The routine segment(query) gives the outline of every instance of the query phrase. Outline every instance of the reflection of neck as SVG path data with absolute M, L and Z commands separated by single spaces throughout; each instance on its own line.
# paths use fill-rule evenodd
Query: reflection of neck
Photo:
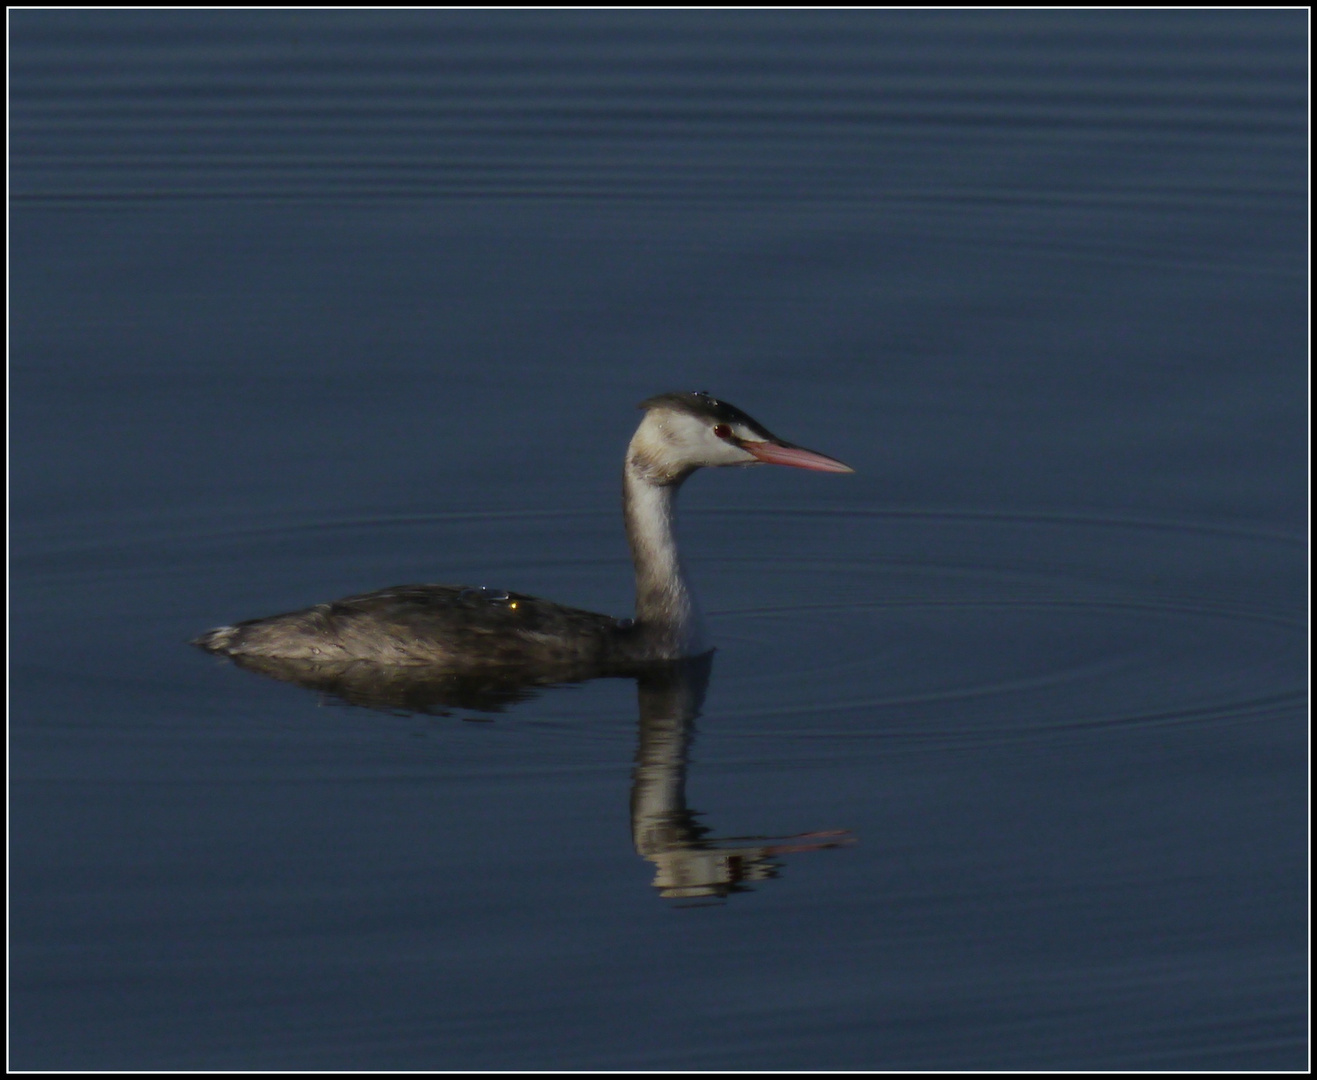
M 631 795 L 631 819 L 635 848 L 643 857 L 651 858 L 695 843 L 704 830 L 697 827 L 685 800 L 686 750 L 690 731 L 688 718 L 663 717 L 642 721 Z
M 631 816 L 634 842 L 638 853 L 657 862 L 667 853 L 691 847 L 707 830 L 696 823 L 694 814 L 686 807 L 685 789 L 688 748 L 712 668 L 712 655 L 706 655 L 674 664 L 652 666 L 638 676 L 639 741 L 631 797 Z
M 670 657 L 689 655 L 699 650 L 698 613 L 679 558 L 674 531 L 675 498 L 682 479 L 661 482 L 646 476 L 639 464 L 629 457 L 624 476 L 624 506 L 625 522 L 636 573 L 636 623 L 650 641 L 659 656 Z

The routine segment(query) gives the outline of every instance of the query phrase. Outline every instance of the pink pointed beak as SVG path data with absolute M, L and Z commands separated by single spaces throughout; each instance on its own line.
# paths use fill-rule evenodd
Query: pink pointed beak
M 803 448 L 786 444 L 781 444 L 743 440 L 739 442 L 740 446 L 760 461 L 767 463 L 795 467 L 813 471 L 819 471 L 837 473 L 854 473 L 852 468 L 837 460 Z

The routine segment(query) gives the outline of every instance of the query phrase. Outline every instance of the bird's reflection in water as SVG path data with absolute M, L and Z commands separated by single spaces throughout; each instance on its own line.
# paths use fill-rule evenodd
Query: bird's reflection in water
M 639 740 L 631 796 L 631 822 L 636 850 L 657 868 L 653 884 L 663 897 L 684 899 L 719 898 L 751 888 L 753 883 L 776 877 L 783 855 L 844 845 L 854 840 L 846 830 L 829 830 L 784 837 L 749 836 L 719 838 L 697 820 L 701 815 L 687 806 L 685 792 L 689 748 L 711 672 L 711 653 L 697 658 L 652 666 L 636 673 L 639 711 Z
M 687 805 L 685 791 L 690 746 L 711 673 L 713 653 L 691 659 L 605 668 L 579 666 L 470 673 L 440 673 L 416 667 L 387 667 L 360 662 L 326 664 L 261 657 L 234 657 L 232 662 L 250 670 L 321 692 L 349 704 L 388 712 L 445 715 L 457 709 L 496 713 L 554 687 L 604 677 L 633 678 L 637 682 L 639 738 L 631 795 L 631 825 L 636 852 L 655 865 L 654 886 L 662 897 L 687 900 L 720 899 L 776 876 L 786 855 L 848 845 L 855 840 L 848 830 L 832 829 L 782 836 L 715 837 Z
M 239 667 L 316 691 L 347 704 L 393 713 L 414 713 L 444 716 L 461 709 L 495 714 L 534 697 L 549 687 L 581 682 L 605 674 L 592 669 L 569 666 L 505 672 L 494 669 L 470 672 L 445 672 L 421 666 L 382 666 L 365 661 L 323 662 L 256 656 L 234 656 L 228 660 Z

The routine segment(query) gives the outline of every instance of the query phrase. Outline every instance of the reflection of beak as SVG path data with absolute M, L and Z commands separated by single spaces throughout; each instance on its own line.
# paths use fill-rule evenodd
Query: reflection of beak
M 839 473 L 854 473 L 853 469 L 837 460 L 809 450 L 789 444 L 742 440 L 738 445 L 762 462 L 801 468 L 806 470 Z

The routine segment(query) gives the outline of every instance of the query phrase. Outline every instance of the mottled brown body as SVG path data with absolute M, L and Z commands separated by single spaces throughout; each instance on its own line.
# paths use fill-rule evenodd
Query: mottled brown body
M 435 584 L 395 587 L 321 604 L 304 610 L 248 621 L 210 631 L 192 642 L 206 650 L 233 655 L 260 655 L 331 663 L 358 660 L 390 665 L 431 665 L 449 668 L 508 667 L 534 662 L 557 665 L 596 664 L 625 658 L 627 642 L 637 638 L 630 621 L 567 607 L 522 594 Z

